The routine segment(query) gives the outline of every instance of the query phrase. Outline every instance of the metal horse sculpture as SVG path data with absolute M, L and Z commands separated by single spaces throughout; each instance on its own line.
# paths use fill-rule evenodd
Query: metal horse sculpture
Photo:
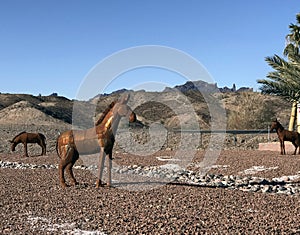
M 107 186 L 111 187 L 112 152 L 115 140 L 115 136 L 118 125 L 122 116 L 127 116 L 131 122 L 136 120 L 136 117 L 127 104 L 129 98 L 128 94 L 121 97 L 118 101 L 112 102 L 106 110 L 102 114 L 99 119 L 95 124 L 95 127 L 84 130 L 69 130 L 61 134 L 58 138 L 56 148 L 58 156 L 60 157 L 59 170 L 60 183 L 62 187 L 66 187 L 64 172 L 66 170 L 70 176 L 72 184 L 76 186 L 77 182 L 73 174 L 72 167 L 78 159 L 80 154 L 92 154 L 100 152 L 99 161 L 98 172 L 96 184 L 96 188 L 105 185 L 101 182 L 106 154 L 109 156 L 107 165 L 108 171 L 108 179 Z
M 19 143 L 23 143 L 24 147 L 24 154 L 27 158 L 28 157 L 27 144 L 30 143 L 36 143 L 42 147 L 42 151 L 41 155 L 46 155 L 46 139 L 44 135 L 40 133 L 28 133 L 24 131 L 15 136 L 12 140 L 8 141 L 11 143 L 11 151 L 15 152 L 15 148 Z
M 281 155 L 286 154 L 285 150 L 285 146 L 284 141 L 291 141 L 295 148 L 295 150 L 293 154 L 295 155 L 298 147 L 299 147 L 299 152 L 298 152 L 300 155 L 300 134 L 297 132 L 285 130 L 284 128 L 277 120 L 272 121 L 271 127 L 271 131 L 276 130 L 280 142 L 281 150 Z

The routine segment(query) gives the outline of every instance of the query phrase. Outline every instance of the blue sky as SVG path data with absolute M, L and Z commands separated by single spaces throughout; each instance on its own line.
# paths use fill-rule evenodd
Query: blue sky
M 285 45 L 285 37 L 289 32 L 288 27 L 290 23 L 296 23 L 296 15 L 300 10 L 299 2 L 294 0 L 254 0 L 250 1 L 236 0 L 187 0 L 163 0 L 140 1 L 130 0 L 125 1 L 83 0 L 42 0 L 0 0 L 0 93 L 23 93 L 48 95 L 54 92 L 69 98 L 75 98 L 80 86 L 87 77 L 92 68 L 100 62 L 111 55 L 127 48 L 146 45 L 159 45 L 174 48 L 188 54 L 199 61 L 207 70 L 218 85 L 231 87 L 234 82 L 237 87 L 248 86 L 258 90 L 257 79 L 264 78 L 271 69 L 264 60 L 266 56 L 277 54 L 281 56 Z M 103 91 L 108 92 L 118 89 L 136 87 L 143 88 L 142 84 L 154 81 L 171 86 L 184 83 L 186 79 L 172 72 L 159 69 L 152 69 L 146 68 L 128 72 L 116 79 Z

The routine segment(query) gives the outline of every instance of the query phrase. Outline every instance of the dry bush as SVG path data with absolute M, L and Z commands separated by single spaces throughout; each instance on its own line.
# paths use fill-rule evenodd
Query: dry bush
M 275 107 L 272 103 L 272 101 L 268 100 L 265 96 L 258 93 L 248 92 L 238 93 L 240 94 L 236 97 L 236 101 L 235 109 L 229 111 L 227 120 L 228 124 L 228 129 L 266 129 L 271 120 L 275 115 Z

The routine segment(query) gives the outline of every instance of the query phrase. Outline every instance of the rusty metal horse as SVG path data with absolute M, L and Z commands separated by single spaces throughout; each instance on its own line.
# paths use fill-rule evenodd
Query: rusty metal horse
M 107 165 L 108 179 L 107 186 L 111 187 L 112 152 L 115 140 L 115 134 L 122 116 L 127 116 L 131 122 L 136 120 L 136 116 L 132 111 L 127 104 L 130 95 L 128 94 L 122 96 L 119 100 L 112 102 L 106 110 L 102 114 L 95 124 L 95 127 L 84 130 L 69 130 L 63 133 L 58 137 L 56 147 L 57 153 L 60 158 L 59 171 L 60 183 L 62 187 L 66 187 L 64 172 L 66 169 L 71 179 L 71 183 L 74 185 L 78 184 L 73 174 L 72 167 L 78 159 L 80 154 L 84 155 L 89 154 L 100 153 L 99 159 L 98 172 L 96 184 L 97 188 L 104 185 L 104 184 L 101 180 L 103 172 L 105 157 L 109 156 Z
M 42 147 L 42 151 L 41 155 L 46 155 L 46 139 L 44 135 L 40 133 L 29 133 L 24 131 L 15 136 L 12 140 L 8 140 L 11 144 L 11 151 L 15 152 L 15 148 L 19 143 L 23 143 L 24 149 L 24 154 L 27 158 L 28 157 L 27 144 L 30 143 L 36 143 Z
M 286 154 L 285 150 L 285 146 L 284 141 L 291 141 L 295 148 L 294 154 L 295 156 L 298 146 L 299 148 L 299 155 L 300 153 L 300 134 L 297 132 L 285 130 L 283 126 L 279 123 L 277 119 L 276 119 L 272 121 L 271 126 L 271 131 L 275 129 L 277 133 L 280 143 L 281 151 L 281 155 Z

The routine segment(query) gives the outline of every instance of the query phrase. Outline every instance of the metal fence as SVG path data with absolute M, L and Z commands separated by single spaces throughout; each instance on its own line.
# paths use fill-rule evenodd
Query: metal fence
M 268 134 L 268 140 L 270 140 L 270 129 L 268 128 L 269 129 L 265 129 L 247 130 L 189 130 L 173 129 L 169 129 L 168 132 L 179 133 L 191 133 L 200 134 L 201 141 L 202 139 L 202 135 L 205 134 L 231 134 L 234 136 L 235 142 L 237 138 L 236 137 L 237 135 L 246 134 Z
M 227 148 L 232 147 L 247 147 L 253 145 L 257 145 L 262 141 L 266 142 L 270 141 L 272 136 L 270 136 L 271 133 L 269 128 L 267 129 L 238 130 L 207 130 L 167 129 L 162 130 L 158 129 L 152 131 L 162 132 L 162 134 L 156 133 L 155 136 L 156 140 L 154 142 L 164 143 L 162 146 L 163 149 L 168 148 L 172 149 L 178 147 L 181 139 L 181 134 L 191 135 L 189 139 L 185 139 L 185 140 L 189 141 L 190 138 L 193 144 L 193 138 L 197 136 L 199 143 L 199 148 L 205 148 L 211 139 L 210 135 L 217 134 L 226 135 L 224 144 Z M 119 136 L 125 140 L 127 147 L 135 146 L 135 142 L 136 143 L 147 146 L 147 142 L 151 140 L 150 133 L 145 129 L 133 129 L 131 133 L 126 130 L 118 129 Z M 122 133 L 124 134 L 122 137 Z M 129 141 L 133 141 L 132 143 Z

